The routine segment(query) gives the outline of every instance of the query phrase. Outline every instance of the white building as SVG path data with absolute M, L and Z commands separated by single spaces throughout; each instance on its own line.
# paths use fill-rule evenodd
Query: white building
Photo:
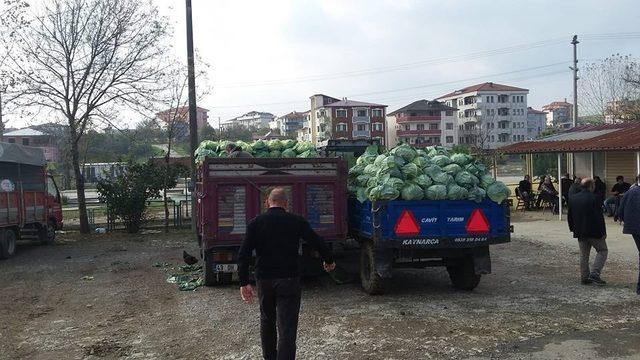
M 555 127 L 563 129 L 568 129 L 573 127 L 573 105 L 569 103 L 565 101 L 555 101 L 547 105 L 543 106 L 542 111 L 546 112 L 547 126 L 550 127 Z
M 473 145 L 484 148 L 498 148 L 516 142 L 525 140 L 527 136 L 527 95 L 530 90 L 511 86 L 489 82 L 481 84 L 470 86 L 439 97 L 435 100 L 443 102 L 448 106 L 457 108 L 458 130 L 458 138 L 454 139 L 454 143 Z
M 296 131 L 297 137 L 297 141 L 305 141 L 310 142 L 313 140 L 312 136 L 311 115 L 311 111 L 306 111 L 305 114 L 303 122 L 302 127 Z
M 546 129 L 547 121 L 546 114 L 545 112 L 528 107 L 527 110 L 527 139 L 532 140 L 538 138 L 542 132 Z
M 252 111 L 250 112 L 235 118 L 226 121 L 220 125 L 221 129 L 225 130 L 231 127 L 238 126 L 247 128 L 258 129 L 267 129 L 270 127 L 270 123 L 276 118 L 272 113 Z
M 309 111 L 305 112 L 300 112 L 294 111 L 284 115 L 276 118 L 273 123 L 275 127 L 280 133 L 280 134 L 289 138 L 293 138 L 297 137 L 298 130 L 302 129 L 305 121 L 306 116 L 308 115 Z

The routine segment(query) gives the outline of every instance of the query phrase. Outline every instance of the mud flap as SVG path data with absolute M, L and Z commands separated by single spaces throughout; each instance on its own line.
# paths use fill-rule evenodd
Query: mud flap
M 381 278 L 391 278 L 394 259 L 392 250 L 384 249 L 374 249 L 375 259 L 375 264 L 374 264 L 376 272 Z
M 478 275 L 491 274 L 491 262 L 489 249 L 488 245 L 484 247 L 478 247 L 472 249 L 472 254 L 474 261 L 474 265 L 475 273 Z

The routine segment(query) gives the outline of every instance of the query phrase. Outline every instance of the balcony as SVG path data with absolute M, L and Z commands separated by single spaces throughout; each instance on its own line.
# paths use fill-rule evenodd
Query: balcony
M 421 143 L 416 143 L 410 145 L 414 147 L 415 148 L 425 148 L 431 146 L 437 146 L 441 145 L 441 142 L 439 141 L 435 142 L 427 143 L 429 142 Z
M 441 130 L 432 130 L 426 129 L 428 130 L 397 130 L 396 132 L 397 136 L 437 136 L 441 135 Z
M 398 115 L 396 118 L 396 122 L 398 123 L 415 122 L 438 122 L 441 120 L 441 116 L 437 115 L 418 115 L 410 116 L 412 115 L 401 114 L 403 115 Z
M 356 124 L 359 123 L 370 123 L 371 119 L 370 116 L 360 116 L 354 115 L 352 118 L 352 123 Z
M 362 137 L 371 137 L 371 133 L 370 130 L 353 130 L 352 132 L 352 136 L 353 138 Z

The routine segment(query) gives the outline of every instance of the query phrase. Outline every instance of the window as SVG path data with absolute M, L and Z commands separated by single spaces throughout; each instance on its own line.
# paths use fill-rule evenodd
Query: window
M 336 130 L 338 132 L 342 132 L 347 131 L 347 125 L 343 123 L 339 123 L 338 125 L 337 123 Z
M 15 143 L 16 141 L 16 139 L 14 138 L 8 138 L 8 143 Z
M 357 126 L 357 130 L 360 131 L 366 131 L 367 129 L 367 125 L 365 124 L 358 124 Z
M 383 117 L 383 113 L 382 109 L 373 109 L 372 112 L 372 116 L 375 117 Z
M 30 140 L 29 138 L 23 138 L 22 141 L 22 145 L 29 146 Z
M 493 135 L 491 135 L 491 142 L 495 142 L 495 136 Z
M 452 123 L 446 123 L 446 130 L 453 130 L 454 128 L 454 124 Z
M 435 123 L 437 124 L 429 124 L 429 130 L 438 130 L 439 128 L 439 124 Z
M 366 117 L 367 115 L 367 110 L 365 109 L 361 109 L 357 110 L 357 116 L 360 117 Z
M 453 143 L 453 136 L 446 136 L 446 143 Z
M 347 117 L 347 110 L 345 109 L 340 109 L 336 110 L 336 117 Z
M 404 130 L 409 131 L 410 129 L 410 124 L 405 124 L 404 129 Z
M 513 135 L 512 138 L 514 142 L 518 140 L 516 140 L 516 135 Z
M 416 130 L 423 130 L 425 129 L 425 125 L 423 124 L 417 124 L 416 126 Z
M 512 115 L 517 115 L 518 113 L 517 109 L 512 109 Z
M 381 123 L 373 123 L 373 130 L 376 131 L 383 131 L 383 124 Z

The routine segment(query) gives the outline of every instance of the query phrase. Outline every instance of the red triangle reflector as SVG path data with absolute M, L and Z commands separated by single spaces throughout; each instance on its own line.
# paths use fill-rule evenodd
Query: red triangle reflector
M 417 236 L 420 232 L 420 228 L 413 215 L 410 211 L 404 210 L 401 214 L 395 226 L 395 234 L 398 236 Z
M 489 223 L 483 211 L 479 209 L 475 209 L 469 218 L 465 227 L 466 231 L 471 234 L 480 234 L 489 233 L 490 229 Z

